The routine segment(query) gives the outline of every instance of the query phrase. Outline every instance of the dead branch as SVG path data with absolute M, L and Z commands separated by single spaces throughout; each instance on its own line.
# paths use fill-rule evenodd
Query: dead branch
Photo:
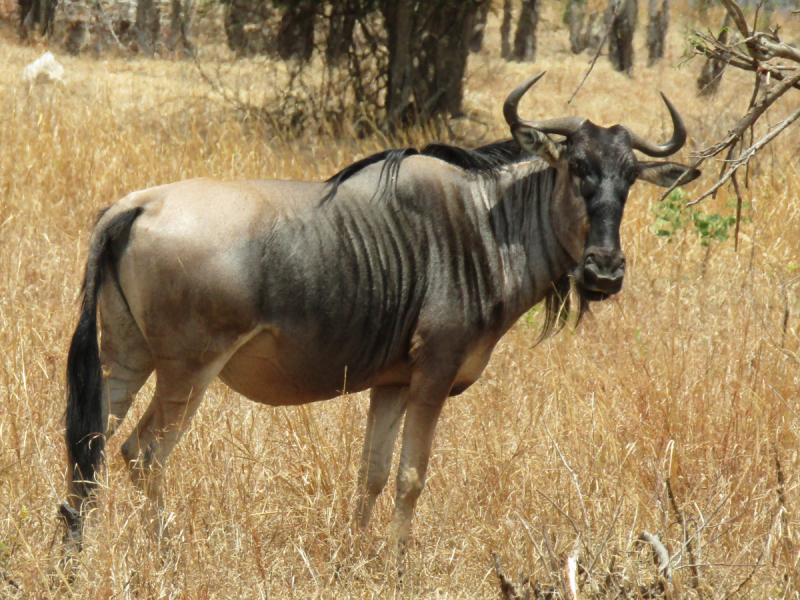
M 531 589 L 527 579 L 521 573 L 517 584 L 512 583 L 506 576 L 503 570 L 500 558 L 496 552 L 492 552 L 495 570 L 500 582 L 501 593 L 504 600 L 529 600 L 531 595 Z
M 601 554 L 607 542 L 610 537 L 612 532 L 620 513 L 625 498 L 624 494 L 621 498 L 616 510 L 610 526 L 604 539 L 597 551 L 593 560 L 588 570 L 589 573 L 591 573 Z
M 565 559 L 564 576 L 565 574 L 565 586 L 567 594 L 567 598 L 570 600 L 580 600 L 579 590 L 577 582 L 577 562 L 580 551 L 580 541 L 576 540 L 573 553 Z
M 638 540 L 643 543 L 648 544 L 653 551 L 653 562 L 658 565 L 658 574 L 669 582 L 672 583 L 672 566 L 667 549 L 658 537 L 647 531 L 643 531 L 639 536 Z
M 697 168 L 708 159 L 714 157 L 738 143 L 744 134 L 764 113 L 779 98 L 790 89 L 800 83 L 800 67 L 769 91 L 751 108 L 729 132 L 723 140 L 706 149 L 695 154 L 696 159 L 691 166 Z M 749 148 L 745 153 L 749 155 L 742 163 L 731 162 L 727 172 L 721 172 L 717 184 L 711 189 L 705 192 L 696 200 L 689 204 L 695 204 L 710 195 L 722 185 L 742 166 L 748 163 L 751 158 L 798 117 L 793 114 L 763 139 Z M 659 202 L 666 198 L 672 190 L 679 186 L 683 182 L 681 177 L 660 196 Z
M 621 4 L 622 0 L 618 0 L 613 6 L 611 16 L 608 22 L 605 33 L 600 43 L 587 71 L 582 80 L 567 102 L 568 106 L 570 104 L 582 87 L 593 69 L 602 51 L 611 30 L 612 25 L 617 13 L 618 9 Z
M 716 192 L 719 188 L 732 178 L 740 167 L 747 165 L 754 156 L 759 151 L 796 120 L 800 117 L 800 109 L 798 109 L 774 128 L 765 136 L 742 153 L 738 158 L 727 163 L 727 172 L 709 189 L 696 199 L 688 203 L 687 206 L 691 206 L 697 203 Z
M 707 160 L 727 151 L 715 184 L 688 205 L 693 205 L 713 194 L 729 181 L 734 185 L 737 197 L 737 240 L 742 197 L 735 175 L 742 166 L 747 167 L 753 157 L 800 117 L 800 110 L 795 112 L 773 128 L 757 142 L 753 143 L 753 126 L 775 102 L 791 89 L 800 89 L 800 50 L 780 40 L 777 29 L 768 31 L 757 31 L 749 27 L 742 10 L 736 0 L 721 0 L 729 16 L 743 39 L 737 42 L 729 41 L 728 35 L 716 37 L 709 32 L 696 31 L 690 42 L 691 52 L 723 65 L 757 73 L 752 99 L 749 109 L 722 140 L 694 154 L 695 160 L 691 166 L 695 169 Z M 749 129 L 751 134 L 749 147 L 735 157 L 737 146 L 743 143 L 745 132 Z M 663 201 L 671 191 L 683 183 L 681 178 L 660 196 L 659 202 Z M 766 82 L 766 89 L 760 100 L 756 101 L 761 85 L 761 78 Z M 770 81 L 777 82 L 769 90 Z

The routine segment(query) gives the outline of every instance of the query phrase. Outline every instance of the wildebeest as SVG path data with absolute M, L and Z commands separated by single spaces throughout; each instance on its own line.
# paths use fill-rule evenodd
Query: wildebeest
M 154 370 L 157 377 L 154 398 L 122 449 L 133 476 L 158 508 L 163 467 L 215 377 L 252 400 L 275 406 L 304 404 L 370 388 L 371 398 L 360 471 L 355 524 L 366 527 L 376 499 L 388 480 L 392 450 L 404 419 L 392 535 L 399 550 L 407 542 L 413 509 L 423 488 L 435 427 L 446 398 L 463 392 L 480 377 L 497 342 L 520 316 L 544 299 L 547 331 L 561 323 L 572 281 L 583 303 L 608 297 L 621 289 L 625 267 L 618 234 L 628 190 L 637 178 L 667 187 L 680 177 L 689 182 L 700 174 L 678 163 L 637 161 L 633 149 L 658 158 L 675 153 L 685 143 L 686 130 L 678 113 L 665 97 L 675 133 L 664 145 L 650 144 L 624 126 L 600 127 L 583 118 L 569 117 L 534 123 L 519 119 L 516 104 L 543 73 L 511 92 L 503 109 L 514 139 L 470 151 L 436 143 L 422 150 L 388 151 L 360 160 L 326 182 L 190 180 L 131 193 L 103 213 L 92 234 L 85 275 L 81 313 L 68 355 L 67 443 L 70 479 L 69 504 L 62 507 L 73 540 L 80 542 L 84 501 L 92 492 L 104 442 L 127 412 L 136 393 Z M 102 335 L 98 346 L 98 310 Z

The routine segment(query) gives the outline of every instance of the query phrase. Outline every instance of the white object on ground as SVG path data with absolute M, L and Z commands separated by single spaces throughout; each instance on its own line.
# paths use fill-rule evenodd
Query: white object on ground
M 51 83 L 63 80 L 64 69 L 62 65 L 56 61 L 52 53 L 48 51 L 36 60 L 25 67 L 22 74 L 22 80 L 32 84 L 42 84 Z

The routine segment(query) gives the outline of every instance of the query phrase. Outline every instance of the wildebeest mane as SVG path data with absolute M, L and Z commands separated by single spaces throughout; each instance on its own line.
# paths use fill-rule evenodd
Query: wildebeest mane
M 503 166 L 519 162 L 529 156 L 513 138 L 488 144 L 474 149 L 468 149 L 438 142 L 434 142 L 427 145 L 421 150 L 420 154 L 437 158 L 467 171 L 488 172 Z
M 574 283 L 570 274 L 564 274 L 557 281 L 553 282 L 551 290 L 546 295 L 543 302 L 544 306 L 544 320 L 538 343 L 559 332 L 567 325 L 572 307 L 571 294 L 574 291 L 578 298 L 579 305 L 574 325 L 576 328 L 585 314 L 590 313 L 590 304 L 591 300 L 580 287 Z
M 420 150 L 413 148 L 397 150 L 386 150 L 366 157 L 346 167 L 325 181 L 330 185 L 321 202 L 323 204 L 331 200 L 336 194 L 340 185 L 370 165 L 384 161 L 380 176 L 380 184 L 376 193 L 389 191 L 385 184 L 396 181 L 401 162 L 408 156 L 419 155 L 436 158 L 467 171 L 476 172 L 490 172 L 500 167 L 515 163 L 529 157 L 514 139 L 507 139 L 471 149 L 464 148 L 439 142 L 431 142 Z
M 501 167 L 517 163 L 531 158 L 514 139 L 507 139 L 471 149 L 464 148 L 439 142 L 429 143 L 420 150 L 409 148 L 398 150 L 387 150 L 366 157 L 346 167 L 327 180 L 329 187 L 321 202 L 323 204 L 331 200 L 336 194 L 340 185 L 370 165 L 383 161 L 375 196 L 383 198 L 396 193 L 397 177 L 402 161 L 408 156 L 419 155 L 433 157 L 469 172 L 490 173 Z M 568 322 L 571 310 L 571 294 L 574 289 L 578 299 L 579 305 L 576 318 L 575 327 L 579 324 L 583 316 L 590 311 L 590 301 L 581 288 L 573 283 L 572 278 L 568 273 L 552 284 L 544 300 L 544 320 L 539 338 L 540 342 L 561 330 Z

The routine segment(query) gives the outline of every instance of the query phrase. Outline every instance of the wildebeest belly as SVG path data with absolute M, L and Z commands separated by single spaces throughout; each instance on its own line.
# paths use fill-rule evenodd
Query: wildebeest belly
M 371 373 L 351 373 L 348 379 L 347 368 L 342 368 L 339 375 L 334 375 L 314 357 L 303 354 L 298 345 L 282 343 L 279 332 L 268 330 L 258 334 L 241 347 L 229 360 L 219 375 L 220 379 L 235 391 L 254 401 L 274 406 L 298 405 L 333 398 L 346 393 L 353 393 L 377 386 L 405 386 L 410 384 L 413 369 L 410 360 L 401 360 L 390 366 Z M 451 395 L 458 395 L 468 388 L 480 377 L 490 358 L 494 345 L 494 340 L 474 348 L 464 358 L 453 384 Z
M 361 391 L 375 385 L 406 385 L 410 382 L 407 365 L 400 364 L 374 372 L 349 372 L 346 366 L 332 368 L 331 362 L 339 363 L 343 357 L 332 360 L 308 349 L 309 345 L 301 341 L 286 341 L 280 333 L 271 329 L 258 334 L 236 351 L 219 374 L 220 379 L 235 391 L 252 400 L 273 406 L 296 405 L 333 398 L 345 393 Z

